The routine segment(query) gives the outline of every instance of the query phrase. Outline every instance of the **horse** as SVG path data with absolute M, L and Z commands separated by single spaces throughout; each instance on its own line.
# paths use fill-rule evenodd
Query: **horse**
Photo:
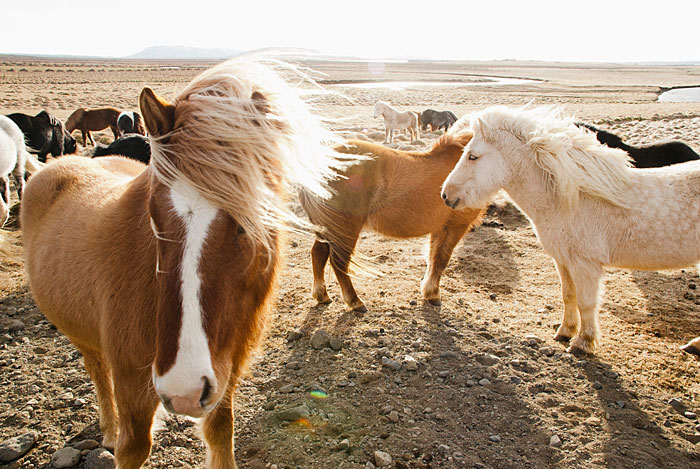
M 42 110 L 35 116 L 19 113 L 8 114 L 7 117 L 14 121 L 24 134 L 26 143 L 29 151 L 36 154 L 40 162 L 46 162 L 47 155 L 50 154 L 55 158 L 64 154 L 72 154 L 76 152 L 77 148 L 75 140 L 66 130 L 62 122 L 46 111 Z
M 393 142 L 394 130 L 399 130 L 408 129 L 412 141 L 419 139 L 419 135 L 418 116 L 412 111 L 400 112 L 387 103 L 379 100 L 375 105 L 374 118 L 384 116 L 385 128 L 385 139 L 383 143 L 389 143 Z
M 562 322 L 554 338 L 562 343 L 572 339 L 568 352 L 578 354 L 593 353 L 600 337 L 597 310 L 603 266 L 649 270 L 675 269 L 695 265 L 700 259 L 700 214 L 697 209 L 700 199 L 700 161 L 693 161 L 662 168 L 641 169 L 633 168 L 627 152 L 601 144 L 591 132 L 580 128 L 557 107 L 511 108 L 496 106 L 471 115 L 471 125 L 474 135 L 454 169 L 444 182 L 442 196 L 447 205 L 454 208 L 483 206 L 499 189 L 504 189 L 522 212 L 529 218 L 544 249 L 554 260 L 561 281 L 564 310 Z M 695 338 L 682 348 L 686 351 L 699 354 L 700 338 Z
M 458 119 L 457 117 L 452 111 L 436 111 L 431 109 L 427 109 L 421 113 L 421 129 L 426 132 L 429 124 L 432 131 L 438 130 L 443 127 L 446 132 Z
M 119 114 L 117 121 L 117 125 L 121 134 L 132 134 L 147 135 L 143 124 L 142 119 L 139 113 L 134 111 L 124 111 Z
M 407 152 L 360 140 L 351 140 L 335 148 L 338 152 L 353 155 L 362 155 L 364 159 L 344 170 L 341 178 L 331 183 L 332 199 L 324 200 L 305 191 L 300 192 L 300 201 L 311 222 L 318 227 L 315 241 L 311 251 L 313 274 L 312 296 L 320 303 L 331 303 L 326 289 L 324 270 L 329 257 L 345 303 L 354 311 L 365 312 L 367 308 L 357 294 L 347 271 L 352 263 L 361 270 L 369 271 L 369 266 L 352 258 L 360 233 L 366 228 L 394 238 L 404 238 L 430 235 L 430 246 L 426 269 L 421 288 L 424 298 L 433 305 L 439 305 L 441 301 L 439 288 L 440 278 L 450 259 L 453 249 L 466 232 L 480 223 L 484 212 L 482 208 L 453 211 L 446 207 L 440 199 L 440 184 L 454 167 L 471 135 L 468 130 L 460 133 L 444 134 L 428 152 Z
M 586 128 L 595 134 L 597 139 L 600 143 L 605 144 L 609 147 L 622 149 L 630 155 L 633 165 L 638 168 L 648 168 L 665 166 L 700 159 L 700 155 L 694 151 L 691 147 L 684 143 L 679 141 L 670 141 L 637 146 L 625 144 L 619 136 L 598 128 L 590 124 L 580 122 L 576 122 L 577 126 Z
M 70 115 L 65 124 L 66 130 L 70 133 L 77 129 L 81 131 L 84 146 L 87 146 L 88 141 L 95 145 L 94 139 L 92 138 L 91 131 L 99 131 L 108 127 L 112 130 L 115 140 L 121 136 L 117 123 L 120 111 L 114 108 L 107 107 L 96 109 L 79 108 Z
M 151 147 L 148 138 L 138 134 L 127 134 L 115 140 L 107 146 L 97 143 L 91 157 L 96 157 L 116 155 L 124 156 L 141 162 L 147 165 L 150 161 L 151 155 Z
M 288 227 L 298 218 L 286 202 L 298 184 L 322 197 L 327 192 L 326 180 L 334 175 L 333 137 L 302 100 L 302 91 L 288 85 L 270 65 L 243 56 L 220 64 L 195 77 L 172 103 L 144 87 L 138 99 L 153 151 L 150 166 L 123 157 L 87 158 L 67 155 L 47 165 L 29 180 L 20 212 L 29 285 L 39 309 L 80 351 L 96 389 L 104 447 L 115 448 L 116 465 L 120 468 L 139 468 L 150 454 L 152 418 L 160 402 L 171 413 L 203 418 L 203 435 L 207 444 L 208 468 L 234 468 L 232 395 L 251 352 L 263 332 Z
M 0 115 L 0 227 L 4 226 L 9 218 L 11 203 L 10 184 L 9 175 L 13 174 L 18 197 L 22 199 L 24 191 L 27 171 L 31 173 L 39 170 L 40 164 L 26 151 L 24 136 L 21 130 L 8 116 Z

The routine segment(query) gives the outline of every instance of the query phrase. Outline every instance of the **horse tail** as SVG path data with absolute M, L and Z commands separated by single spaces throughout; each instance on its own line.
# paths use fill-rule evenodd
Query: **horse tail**
M 24 150 L 25 165 L 25 169 L 28 173 L 33 174 L 41 170 L 42 167 L 45 166 L 45 163 L 41 163 L 35 156 L 25 150 Z
M 312 223 L 318 240 L 329 245 L 330 252 L 329 259 L 333 266 L 342 270 L 348 269 L 348 274 L 352 276 L 377 277 L 384 274 L 375 267 L 372 259 L 354 250 L 357 238 L 343 234 L 344 230 L 339 221 L 346 218 L 344 214 L 340 213 L 325 200 L 302 188 L 299 192 L 300 204 Z M 348 265 L 343 268 L 340 264 L 340 259 L 348 259 Z M 349 249 L 348 245 L 354 247 Z

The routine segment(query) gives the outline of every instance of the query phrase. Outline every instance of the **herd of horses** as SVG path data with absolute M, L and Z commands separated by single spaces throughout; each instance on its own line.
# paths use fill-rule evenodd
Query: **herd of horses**
M 372 269 L 367 259 L 353 255 L 363 228 L 399 238 L 430 234 L 429 257 L 421 288 L 425 301 L 440 305 L 440 278 L 458 241 L 482 219 L 485 208 L 498 190 L 505 190 L 532 222 L 545 251 L 554 258 L 562 283 L 564 315 L 555 340 L 571 341 L 570 351 L 592 353 L 598 340 L 597 305 L 603 265 L 648 269 L 681 268 L 700 261 L 697 239 L 700 166 L 699 156 L 685 144 L 657 145 L 640 150 L 656 169 L 634 169 L 634 147 L 618 148 L 598 129 L 578 124 L 556 107 L 491 108 L 446 124 L 445 131 L 429 151 L 405 151 L 360 140 L 339 141 L 306 106 L 302 89 L 290 86 L 272 67 L 247 59 L 233 59 L 201 73 L 171 103 L 146 87 L 138 97 L 144 130 L 148 132 L 148 163 L 118 156 L 89 158 L 67 155 L 43 164 L 28 153 L 24 145 L 32 140 L 11 119 L 0 115 L 0 168 L 24 184 L 24 163 L 32 174 L 22 193 L 20 217 L 28 282 L 38 308 L 79 348 L 96 389 L 104 447 L 114 448 L 118 468 L 140 468 L 150 453 L 153 416 L 160 403 L 170 412 L 202 418 L 209 467 L 234 468 L 232 395 L 248 358 L 261 336 L 281 263 L 286 232 L 301 226 L 317 234 L 312 248 L 313 296 L 320 304 L 329 302 L 324 272 L 329 259 L 348 307 L 359 312 L 367 310 L 351 283 L 349 268 Z M 118 112 L 79 110 L 69 118 L 62 133 L 80 130 L 87 145 L 90 130 L 111 127 L 119 141 Z M 310 221 L 299 219 L 287 202 L 296 194 Z M 700 355 L 700 339 L 693 340 L 683 349 Z M 377 108 L 386 119 L 395 110 L 385 102 Z M 406 119 L 417 134 L 418 115 Z M 60 129 L 43 115 L 53 133 Z M 688 223 L 667 223 L 669 216 Z

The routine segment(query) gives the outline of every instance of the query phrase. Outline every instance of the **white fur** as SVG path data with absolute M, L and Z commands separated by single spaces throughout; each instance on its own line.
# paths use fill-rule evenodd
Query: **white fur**
M 691 162 L 655 169 L 636 169 L 629 167 L 626 155 L 593 141 L 595 137 L 573 125 L 573 119 L 562 117 L 561 111 L 550 108 L 497 108 L 487 109 L 471 117 L 474 135 L 456 166 L 443 185 L 443 197 L 448 205 L 458 208 L 464 206 L 481 207 L 500 189 L 504 189 L 519 208 L 528 216 L 546 252 L 554 258 L 561 280 L 565 307 L 562 324 L 557 334 L 559 341 L 575 337 L 570 348 L 592 353 L 598 340 L 597 307 L 603 266 L 655 270 L 694 266 L 700 258 L 700 162 Z
M 181 182 L 175 184 L 171 189 L 171 198 L 175 213 L 183 220 L 186 232 L 181 268 L 182 323 L 180 332 L 177 357 L 173 366 L 162 377 L 155 376 L 154 383 L 157 392 L 168 397 L 190 395 L 193 389 L 199 389 L 203 377 L 207 378 L 213 388 L 217 389 L 207 337 L 202 322 L 202 311 L 200 298 L 201 278 L 199 272 L 201 253 L 211 224 L 218 214 L 218 209 L 197 193 L 191 186 Z
M 0 226 L 4 225 L 9 216 L 10 203 L 9 180 L 9 174 L 13 173 L 19 197 L 23 192 L 25 183 L 24 178 L 26 167 L 31 172 L 38 171 L 41 165 L 34 157 L 27 152 L 23 133 L 15 123 L 6 116 L 0 115 L 0 178 L 2 181 L 0 188 L 5 194 L 7 201 L 0 199 Z
M 419 131 L 418 118 L 415 113 L 410 111 L 400 112 L 387 103 L 379 100 L 375 105 L 374 119 L 383 115 L 385 124 L 385 141 L 382 143 L 391 143 L 393 140 L 394 130 L 399 130 L 408 129 L 411 136 L 412 141 L 419 139 Z

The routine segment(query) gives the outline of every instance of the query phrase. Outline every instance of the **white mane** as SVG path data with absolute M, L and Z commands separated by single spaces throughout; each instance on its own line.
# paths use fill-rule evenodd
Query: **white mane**
M 626 190 L 631 180 L 632 173 L 629 155 L 622 150 L 609 148 L 599 143 L 594 134 L 576 126 L 572 117 L 565 116 L 561 108 L 551 106 L 510 108 L 499 106 L 484 110 L 471 116 L 471 126 L 475 133 L 481 133 L 487 141 L 498 137 L 501 132 L 508 132 L 529 147 L 539 167 L 545 172 L 550 187 L 569 206 L 573 206 L 577 203 L 580 192 L 606 200 L 618 206 L 626 207 L 630 205 Z
M 273 244 L 274 232 L 302 222 L 289 208 L 286 195 L 292 193 L 292 187 L 299 185 L 323 198 L 329 196 L 325 182 L 337 176 L 332 167 L 340 166 L 331 147 L 337 140 L 309 110 L 308 106 L 301 98 L 305 90 L 292 87 L 270 67 L 249 59 L 233 59 L 207 70 L 194 79 L 176 99 L 175 131 L 158 139 L 152 138 L 152 168 L 159 179 L 170 186 L 182 178 L 195 188 L 204 198 L 236 219 L 250 237 L 269 250 Z M 277 67 L 296 74 L 297 81 L 310 80 L 291 67 L 277 62 Z

